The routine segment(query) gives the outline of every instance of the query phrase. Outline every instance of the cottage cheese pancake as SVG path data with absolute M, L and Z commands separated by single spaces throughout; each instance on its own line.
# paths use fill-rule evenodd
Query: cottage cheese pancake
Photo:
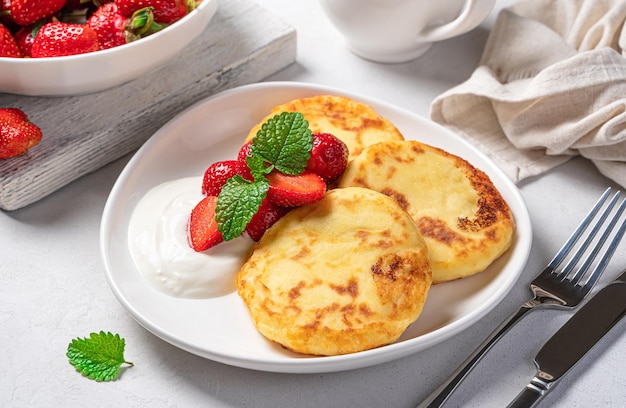
M 245 303 L 258 330 L 266 337 L 296 352 L 317 355 L 336 355 L 356 352 L 388 344 L 396 340 L 421 313 L 432 279 L 427 249 L 423 239 L 409 215 L 392 199 L 375 191 L 355 187 L 330 191 L 318 202 L 293 210 L 271 227 L 257 244 L 250 258 L 243 266 L 237 278 L 238 293 Z
M 514 229 L 514 222 L 509 207 L 486 174 L 463 159 L 441 150 L 416 141 L 398 142 L 385 142 L 366 148 L 361 155 L 350 163 L 339 183 L 339 188 L 355 186 L 373 189 L 394 198 L 413 218 L 426 242 L 430 256 L 434 284 L 466 277 L 484 270 L 510 246 Z
M 404 140 L 403 136 L 391 122 L 381 116 L 368 105 L 340 96 L 322 95 L 306 98 L 297 99 L 273 108 L 270 114 L 251 130 L 246 140 L 250 140 L 256 135 L 262 124 L 274 116 L 283 112 L 300 112 L 309 123 L 309 127 L 313 133 L 330 133 L 342 140 L 349 147 L 349 160 L 357 156 L 363 148 L 381 141 L 394 140 Z

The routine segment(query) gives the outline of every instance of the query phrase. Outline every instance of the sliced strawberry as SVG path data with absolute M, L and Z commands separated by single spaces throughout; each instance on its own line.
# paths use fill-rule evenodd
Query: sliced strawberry
M 312 145 L 311 156 L 307 164 L 306 169 L 311 171 L 317 174 L 327 182 L 331 182 L 337 179 L 344 172 L 348 162 L 349 151 L 347 146 L 344 142 L 333 135 L 328 133 L 313 134 L 313 141 Z
M 205 195 L 210 195 L 217 196 L 228 179 L 238 174 L 239 168 L 239 164 L 237 160 L 226 160 L 213 163 L 206 169 L 203 177 L 202 188 L 202 193 Z
M 315 202 L 322 198 L 326 190 L 326 185 L 323 179 L 313 172 L 307 171 L 295 176 L 287 175 L 275 170 L 270 173 L 267 177 L 270 184 L 267 194 L 268 199 L 276 205 L 286 207 L 295 207 Z
M 290 210 L 286 207 L 282 207 L 272 204 L 268 198 L 265 198 L 262 202 L 260 207 L 256 214 L 252 218 L 246 227 L 245 232 L 255 241 L 259 241 L 265 232 L 269 228 L 284 215 Z
M 218 244 L 223 241 L 222 234 L 218 231 L 217 222 L 215 219 L 215 213 L 217 202 L 217 197 L 213 196 L 207 196 L 200 201 L 194 208 L 191 213 L 188 223 L 188 241 L 190 245 L 197 253 L 208 249 Z
M 246 161 L 247 157 L 251 156 L 251 149 L 252 141 L 248 141 L 248 142 L 244 144 L 241 148 L 238 153 L 237 160 L 239 163 L 239 174 L 246 179 L 252 181 L 253 177 L 249 168 Z

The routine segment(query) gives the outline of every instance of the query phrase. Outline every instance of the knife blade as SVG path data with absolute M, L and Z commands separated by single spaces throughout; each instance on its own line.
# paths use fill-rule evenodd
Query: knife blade
M 536 356 L 534 362 L 537 368 L 537 372 L 535 376 L 520 394 L 509 404 L 507 408 L 527 408 L 535 406 L 570 369 L 623 317 L 626 311 L 626 269 L 620 276 L 602 289 L 594 296 L 547 341 Z

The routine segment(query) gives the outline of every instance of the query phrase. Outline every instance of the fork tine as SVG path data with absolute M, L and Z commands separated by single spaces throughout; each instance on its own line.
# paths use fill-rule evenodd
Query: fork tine
M 606 220 L 619 198 L 620 193 L 618 190 L 600 216 L 599 220 L 594 225 L 591 233 L 589 233 L 584 242 L 580 246 L 576 253 L 572 257 L 562 272 L 565 276 L 569 275 L 589 246 L 597 234 L 603 226 Z M 573 284 L 577 284 L 579 280 L 583 277 L 585 273 L 597 255 L 599 251 L 610 234 L 623 210 L 623 206 L 619 206 L 621 207 L 616 213 L 594 248 L 584 263 L 570 279 Z
M 558 267 L 582 235 L 606 200 L 612 188 L 608 187 L 593 207 L 585 217 L 564 245 L 560 249 L 555 256 L 549 263 L 546 269 L 553 270 Z
M 586 282 L 582 287 L 586 290 L 590 290 L 595 284 L 608 265 L 609 261 L 612 257 L 625 233 L 626 233 L 626 217 L 622 222 L 620 227 L 613 238 L 609 246 L 600 260 L 594 271 L 591 273 Z M 626 198 L 621 204 L 611 221 L 611 228 L 616 224 L 618 219 L 626 208 Z M 606 240 L 610 232 L 609 228 L 602 237 Z M 588 261 L 590 265 L 592 261 Z

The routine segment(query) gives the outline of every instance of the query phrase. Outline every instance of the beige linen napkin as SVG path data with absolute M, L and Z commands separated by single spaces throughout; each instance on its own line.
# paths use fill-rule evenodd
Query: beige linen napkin
M 431 105 L 431 118 L 465 137 L 494 161 L 514 182 L 543 173 L 576 155 L 581 155 L 593 161 L 601 173 L 626 187 L 626 60 L 623 49 L 626 43 L 626 0 L 523 0 L 509 8 L 501 11 L 489 36 L 480 64 L 467 81 L 437 97 Z

